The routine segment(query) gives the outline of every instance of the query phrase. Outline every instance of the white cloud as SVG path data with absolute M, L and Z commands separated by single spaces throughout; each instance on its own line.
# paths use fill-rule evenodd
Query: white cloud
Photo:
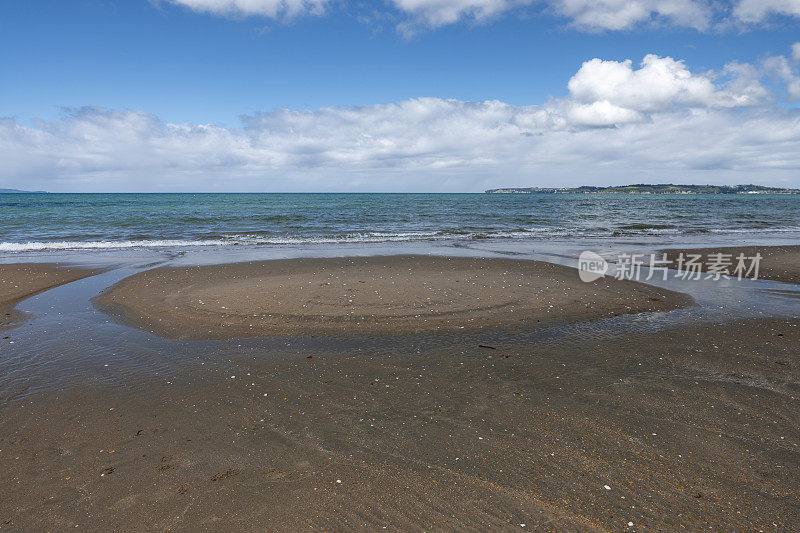
M 306 14 L 321 14 L 329 0 L 169 0 L 174 3 L 185 6 L 199 12 L 206 12 L 221 15 L 227 15 L 264 16 L 273 18 L 290 17 Z
M 523 6 L 536 5 L 545 7 L 557 14 L 568 18 L 573 26 L 583 29 L 594 30 L 620 30 L 629 29 L 638 24 L 661 20 L 683 26 L 703 30 L 709 27 L 711 19 L 711 11 L 705 0 L 392 0 L 395 6 L 402 11 L 412 16 L 415 22 L 421 22 L 430 27 L 437 27 L 467 18 L 482 21 Z
M 734 8 L 733 13 L 736 18 L 744 22 L 751 23 L 756 23 L 761 22 L 773 15 L 800 16 L 800 0 L 739 0 Z
M 432 27 L 436 27 L 453 23 L 464 17 L 471 17 L 477 20 L 483 20 L 523 4 L 528 4 L 533 0 L 392 0 L 396 7 Z
M 650 112 L 663 110 L 678 105 L 693 107 L 733 107 L 759 104 L 767 94 L 757 81 L 750 79 L 743 83 L 740 75 L 725 86 L 716 85 L 710 74 L 694 75 L 684 63 L 670 58 L 647 54 L 638 70 L 633 69 L 631 61 L 606 61 L 596 58 L 584 63 L 578 72 L 568 83 L 570 94 L 575 100 L 585 103 L 605 102 L 615 107 L 638 112 Z
M 786 93 L 786 99 L 790 101 L 800 101 L 800 43 L 795 43 L 791 48 L 791 53 L 789 57 L 780 55 L 778 56 L 768 56 L 761 61 L 760 68 L 750 67 L 759 72 L 759 75 L 765 75 L 776 79 L 784 84 Z
M 748 25 L 761 23 L 773 15 L 800 16 L 800 0 L 738 0 L 734 2 L 721 2 L 713 0 L 384 0 L 409 18 L 398 23 L 398 30 L 411 35 L 420 27 L 435 28 L 465 20 L 485 22 L 495 17 L 508 14 L 519 16 L 523 8 L 534 8 L 566 18 L 571 26 L 584 31 L 621 31 L 647 24 L 665 24 L 705 31 L 710 29 L 723 27 L 732 21 Z M 307 15 L 322 15 L 328 6 L 337 3 L 332 0 L 163 0 L 201 12 L 225 16 L 260 16 L 278 19 Z
M 598 127 L 605 127 L 636 122 L 642 122 L 646 120 L 646 116 L 642 113 L 636 110 L 615 105 L 607 100 L 599 100 L 588 104 L 575 103 L 571 102 L 565 106 L 565 117 L 570 124 L 581 126 Z
M 692 73 L 682 62 L 648 55 L 638 70 L 629 62 L 587 61 L 569 83 L 570 95 L 541 105 L 515 106 L 497 101 L 471 102 L 424 97 L 391 104 L 351 107 L 326 107 L 311 111 L 276 110 L 244 117 L 240 129 L 198 124 L 170 124 L 144 112 L 83 108 L 54 121 L 27 126 L 12 119 L 0 119 L 0 160 L 4 161 L 0 186 L 60 190 L 478 190 L 500 184 L 575 184 L 651 180 L 683 181 L 800 183 L 800 110 L 755 103 L 759 100 L 758 69 L 747 64 L 732 64 L 726 77 Z
M 800 100 L 800 72 L 796 64 L 792 64 L 792 62 L 784 56 L 772 56 L 767 58 L 763 62 L 763 67 L 765 72 L 773 76 L 785 84 L 786 93 L 790 101 L 795 101 Z
M 548 0 L 556 12 L 571 19 L 574 26 L 590 30 L 622 30 L 629 29 L 638 24 L 645 23 L 660 19 L 677 25 L 703 30 L 709 28 L 712 12 L 704 0 Z

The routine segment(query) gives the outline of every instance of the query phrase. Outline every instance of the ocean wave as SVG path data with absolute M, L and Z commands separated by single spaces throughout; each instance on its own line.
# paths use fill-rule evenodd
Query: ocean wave
M 731 228 L 715 228 L 708 230 L 712 233 L 735 234 L 760 233 L 776 233 L 780 234 L 789 233 L 800 233 L 800 227 L 774 227 L 770 228 L 764 227 L 759 227 L 757 228 L 741 228 L 737 229 Z
M 142 248 L 190 248 L 236 246 L 260 246 L 380 243 L 426 241 L 455 241 L 496 239 L 500 240 L 515 239 L 541 240 L 546 239 L 582 239 L 645 236 L 668 236 L 695 235 L 699 233 L 730 234 L 800 234 L 800 227 L 735 229 L 679 228 L 652 229 L 649 225 L 649 229 L 593 228 L 540 227 L 530 228 L 516 228 L 512 230 L 485 230 L 463 231 L 449 229 L 403 232 L 362 232 L 341 234 L 276 236 L 255 234 L 209 236 L 200 238 L 74 240 L 11 242 L 0 242 L 0 253 L 73 250 L 104 250 Z
M 161 247 L 165 248 L 180 247 L 218 246 L 231 244 L 231 241 L 217 240 L 183 240 L 171 239 L 169 240 L 131 240 L 109 241 L 39 241 L 19 243 L 9 242 L 0 242 L 0 252 L 15 252 L 61 250 L 119 249 L 126 248 L 140 248 Z
M 641 223 L 635 223 L 633 224 L 628 224 L 619 226 L 620 229 L 627 230 L 657 230 L 672 229 L 676 229 L 679 227 L 671 224 L 663 224 Z
M 72 250 L 103 250 L 139 248 L 215 247 L 224 246 L 252 246 L 369 243 L 485 239 L 489 238 L 508 239 L 534 236 L 534 232 L 523 231 L 505 232 L 484 232 L 456 233 L 449 231 L 432 231 L 428 232 L 409 232 L 387 233 L 372 232 L 337 235 L 307 236 L 280 236 L 268 237 L 256 235 L 245 235 L 215 239 L 149 239 L 133 240 L 59 241 L 0 242 L 0 252 L 22 252 Z
M 287 245 L 398 242 L 420 240 L 434 240 L 454 237 L 450 236 L 438 235 L 435 232 L 412 232 L 410 233 L 378 234 L 356 234 L 336 236 L 278 237 L 239 236 L 231 238 L 213 239 L 154 239 L 132 240 L 66 241 L 0 242 L 0 252 L 20 252 L 70 250 L 89 250 L 147 248 L 206 247 L 231 246 Z

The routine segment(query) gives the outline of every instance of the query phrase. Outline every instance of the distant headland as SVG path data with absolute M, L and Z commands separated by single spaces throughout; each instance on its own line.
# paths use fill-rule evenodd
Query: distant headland
M 583 194 L 604 193 L 627 194 L 800 194 L 800 189 L 770 187 L 755 185 L 735 185 L 731 186 L 658 184 L 654 185 L 638 184 L 632 185 L 603 187 L 589 186 L 583 186 L 575 188 L 542 188 L 538 187 L 520 188 L 503 188 L 486 190 L 485 193 L 500 194 L 504 193 L 517 194 L 530 194 L 534 193 L 555 194 Z
M 47 192 L 45 191 L 32 191 L 13 189 L 6 189 L 0 188 L 0 194 L 44 194 Z

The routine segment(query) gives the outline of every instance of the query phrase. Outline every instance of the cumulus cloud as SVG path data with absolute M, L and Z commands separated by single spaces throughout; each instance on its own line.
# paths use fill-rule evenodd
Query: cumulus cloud
M 796 101 L 800 100 L 800 75 L 796 65 L 792 65 L 786 57 L 782 56 L 776 56 L 765 59 L 763 63 L 766 71 L 784 83 L 786 89 L 787 99 L 790 101 Z
M 769 56 L 762 60 L 759 69 L 762 75 L 767 75 L 783 83 L 785 87 L 786 99 L 789 101 L 800 101 L 800 43 L 795 43 L 791 49 L 791 53 L 788 57 L 783 55 L 775 56 Z
M 726 84 L 716 84 L 711 74 L 693 74 L 684 63 L 669 57 L 647 55 L 643 60 L 639 69 L 634 69 L 631 61 L 606 61 L 596 58 L 586 62 L 567 84 L 572 100 L 569 116 L 576 122 L 598 126 L 643 121 L 649 113 L 666 110 L 679 106 L 703 108 L 751 106 L 761 103 L 767 96 L 766 89 L 754 78 L 751 71 L 742 67 L 730 69 L 731 78 Z
M 456 22 L 462 18 L 469 17 L 479 20 L 484 20 L 517 6 L 530 4 L 533 0 L 393 0 L 394 6 L 432 27 L 436 27 Z
M 62 190 L 472 190 L 508 182 L 543 184 L 630 180 L 779 181 L 788 179 L 796 184 L 800 163 L 800 113 L 795 109 L 769 108 L 682 109 L 652 114 L 645 120 L 631 120 L 627 113 L 602 102 L 582 115 L 580 109 L 563 116 L 554 108 L 513 106 L 499 102 L 474 103 L 434 99 L 416 99 L 389 105 L 321 109 L 314 112 L 279 111 L 247 117 L 243 128 L 231 129 L 202 125 L 167 124 L 145 113 L 89 109 L 79 110 L 61 120 L 27 128 L 12 120 L 0 121 L 0 155 L 4 162 L 3 185 Z M 623 124 L 608 128 L 609 121 Z
M 520 16 L 525 8 L 552 14 L 565 19 L 571 27 L 586 31 L 622 31 L 649 24 L 665 24 L 705 31 L 735 23 L 746 26 L 761 23 L 775 15 L 795 17 L 800 15 L 800 0 L 738 0 L 727 2 L 712 0 L 386 0 L 386 5 L 391 5 L 405 17 L 397 26 L 401 32 L 412 34 L 421 27 L 436 28 L 466 20 L 485 22 L 501 15 Z M 322 15 L 328 6 L 336 5 L 335 0 L 162 0 L 200 12 L 226 16 L 258 16 L 276 19 L 287 19 L 303 15 Z
M 566 121 L 571 124 L 583 126 L 596 127 L 605 127 L 635 122 L 641 122 L 646 120 L 646 116 L 642 113 L 636 110 L 619 106 L 611 103 L 607 100 L 599 100 L 593 102 L 584 104 L 572 102 L 567 102 L 564 108 Z
M 176 4 L 185 6 L 199 12 L 204 12 L 222 15 L 264 16 L 272 18 L 291 17 L 306 14 L 321 14 L 329 0 L 169 0 Z
M 540 105 L 516 106 L 498 101 L 470 102 L 432 98 L 418 98 L 390 104 L 347 107 L 326 107 L 311 111 L 278 110 L 245 116 L 237 129 L 201 124 L 171 124 L 145 112 L 84 108 L 73 111 L 58 120 L 25 125 L 14 119 L 0 119 L 0 157 L 4 165 L 0 186 L 68 190 L 476 190 L 510 182 L 540 185 L 629 180 L 732 182 L 749 181 L 797 183 L 800 169 L 800 110 L 771 105 L 761 97 L 758 68 L 744 64 L 733 64 L 728 75 L 697 74 L 673 59 L 648 55 L 637 70 L 630 61 L 615 62 L 596 59 L 586 62 L 568 83 L 569 95 Z
M 741 21 L 749 23 L 754 23 L 761 22 L 773 15 L 796 16 L 800 16 L 800 0 L 739 0 L 736 4 L 733 11 L 734 16 Z
M 622 30 L 629 29 L 638 24 L 659 20 L 704 31 L 710 26 L 712 13 L 707 3 L 702 0 L 548 0 L 556 12 L 571 19 L 573 25 L 580 28 L 592 30 Z
M 412 16 L 414 21 L 423 23 L 431 27 L 436 27 L 466 19 L 484 21 L 494 16 L 525 6 L 536 5 L 569 19 L 573 26 L 589 30 L 620 30 L 629 29 L 638 24 L 656 21 L 663 21 L 704 31 L 709 27 L 712 14 L 706 0 L 391 0 L 398 9 Z

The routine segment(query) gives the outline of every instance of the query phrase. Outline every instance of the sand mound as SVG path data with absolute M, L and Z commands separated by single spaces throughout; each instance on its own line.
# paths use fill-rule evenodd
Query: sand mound
M 95 300 L 99 308 L 164 336 L 213 338 L 239 336 L 390 333 L 520 325 L 555 319 L 593 317 L 630 312 L 671 309 L 689 303 L 688 297 L 642 284 L 606 279 L 591 283 L 580 282 L 576 270 L 547 263 L 498 259 L 456 258 L 420 256 L 389 256 L 385 257 L 281 260 L 183 268 L 157 268 L 128 277 Z

